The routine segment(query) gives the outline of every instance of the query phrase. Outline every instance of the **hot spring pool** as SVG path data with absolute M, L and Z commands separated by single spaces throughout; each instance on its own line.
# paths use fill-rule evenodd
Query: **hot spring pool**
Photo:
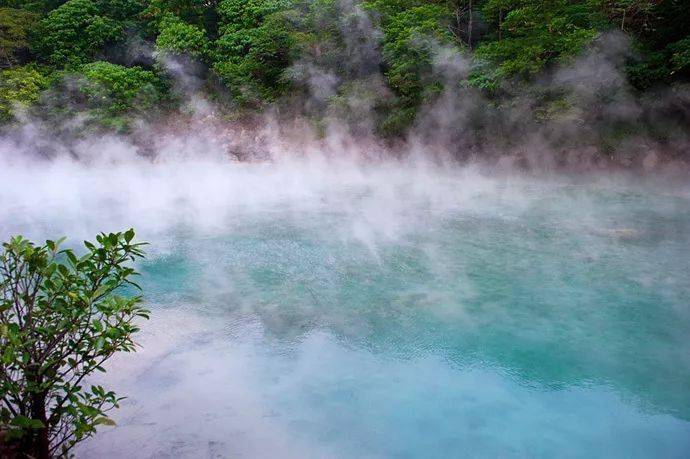
M 0 194 L 2 236 L 20 231 L 36 239 L 65 234 L 78 241 L 98 231 L 137 227 L 139 238 L 151 242 L 148 259 L 139 265 L 145 296 L 154 314 L 139 336 L 140 353 L 116 358 L 102 382 L 128 398 L 115 416 L 119 427 L 103 430 L 77 451 L 78 457 L 325 457 L 348 458 L 548 457 L 690 457 L 690 193 L 687 187 L 620 179 L 567 180 L 487 177 L 473 171 L 444 171 L 393 167 L 368 170 L 293 166 L 285 167 L 197 164 L 89 169 L 67 163 L 47 166 L 38 176 L 17 169 Z M 66 186 L 51 194 L 47 188 L 58 179 Z

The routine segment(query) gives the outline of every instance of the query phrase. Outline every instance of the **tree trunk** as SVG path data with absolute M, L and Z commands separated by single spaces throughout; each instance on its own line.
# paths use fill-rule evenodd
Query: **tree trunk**
M 38 373 L 38 367 L 31 365 L 26 377 L 29 387 L 34 387 L 36 391 L 32 391 L 30 398 L 30 419 L 43 422 L 43 427 L 38 429 L 32 429 L 27 437 L 28 442 L 24 443 L 23 453 L 27 454 L 36 459 L 50 459 L 50 448 L 48 424 L 46 409 L 46 402 L 47 392 L 40 389 L 43 383 L 43 376 Z
M 33 450 L 34 456 L 38 459 L 50 459 L 50 447 L 48 431 L 48 423 L 46 413 L 45 399 L 47 394 L 43 392 L 32 394 L 32 419 L 41 421 L 44 427 L 34 430 L 33 437 Z
M 469 0 L 468 4 L 469 6 L 469 10 L 468 31 L 468 41 L 469 49 L 472 50 L 473 48 L 472 38 L 473 22 L 473 4 L 472 0 Z

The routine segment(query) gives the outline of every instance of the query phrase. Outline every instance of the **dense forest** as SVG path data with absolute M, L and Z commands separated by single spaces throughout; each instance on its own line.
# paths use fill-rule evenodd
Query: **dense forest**
M 188 115 L 190 95 L 213 104 L 217 118 L 229 122 L 248 121 L 269 110 L 283 117 L 298 114 L 319 132 L 334 118 L 356 136 L 370 135 L 391 143 L 414 134 L 424 142 L 445 142 L 459 155 L 479 155 L 525 142 L 548 145 L 550 149 L 595 149 L 598 156 L 639 156 L 638 148 L 679 157 L 688 143 L 688 82 L 690 75 L 690 16 L 687 3 L 680 0 L 328 0 L 0 0 L 0 120 L 5 130 L 32 118 L 55 126 L 79 118 L 79 132 L 130 132 L 133 121 Z

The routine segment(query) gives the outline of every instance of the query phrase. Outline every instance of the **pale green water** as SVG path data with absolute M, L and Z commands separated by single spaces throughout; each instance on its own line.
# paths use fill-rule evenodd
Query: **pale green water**
M 333 186 L 306 184 L 301 193 L 283 191 L 288 179 L 276 180 L 272 191 L 285 199 L 213 200 L 210 209 L 180 199 L 170 200 L 192 216 L 171 220 L 167 203 L 145 208 L 166 224 L 145 225 L 142 214 L 114 198 L 109 215 L 117 222 L 140 219 L 144 234 L 152 243 L 150 259 L 141 265 L 143 287 L 155 317 L 144 328 L 141 354 L 116 361 L 106 382 L 130 397 L 118 417 L 119 427 L 101 434 L 78 451 L 82 457 L 386 457 L 413 458 L 478 457 L 690 457 L 690 200 L 685 188 L 644 185 L 521 181 L 442 176 L 414 188 L 419 181 L 402 173 L 383 189 L 377 183 L 388 174 L 342 181 Z M 23 223 L 36 233 L 69 225 L 46 214 Z

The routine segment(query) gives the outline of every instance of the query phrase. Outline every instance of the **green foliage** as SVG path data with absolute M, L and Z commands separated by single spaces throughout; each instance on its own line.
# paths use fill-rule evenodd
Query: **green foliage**
M 161 21 L 159 25 L 160 32 L 156 40 L 156 50 L 169 54 L 186 55 L 200 58 L 206 56 L 209 50 L 209 42 L 203 30 L 197 26 L 186 23 L 176 16 L 170 15 L 166 15 Z
M 291 52 L 294 46 L 294 38 L 291 33 L 286 10 L 291 4 L 286 1 L 256 0 L 247 1 L 239 0 L 222 0 L 219 4 L 218 9 L 221 19 L 220 36 L 216 42 L 214 70 L 221 80 L 243 104 L 258 105 L 262 99 L 271 100 L 283 92 L 286 86 L 283 73 L 290 63 Z
M 671 64 L 674 71 L 690 71 L 690 37 L 688 37 L 670 45 L 669 48 L 671 52 Z
M 448 23 L 451 13 L 447 8 L 436 5 L 426 5 L 413 8 L 394 14 L 384 23 L 384 39 L 382 53 L 384 61 L 387 66 L 386 75 L 392 88 L 404 97 L 417 102 L 421 97 L 424 89 L 423 78 L 431 74 L 434 48 L 442 44 L 449 45 L 453 44 L 453 38 L 448 28 Z
M 221 33 L 227 33 L 259 27 L 265 19 L 275 13 L 289 9 L 292 5 L 289 0 L 221 0 L 218 5 L 217 9 L 219 14 L 221 25 Z
M 667 81 L 672 72 L 671 68 L 669 68 L 669 60 L 665 52 L 661 52 L 645 51 L 643 59 L 638 59 L 629 63 L 626 69 L 629 80 L 635 88 L 647 89 L 661 82 Z
M 662 84 L 667 84 L 690 77 L 690 37 L 669 43 L 659 49 L 652 49 L 649 43 L 638 42 L 637 57 L 629 63 L 627 67 L 628 77 L 633 86 L 641 90 Z
M 28 49 L 28 33 L 34 25 L 38 18 L 36 14 L 28 11 L 11 8 L 0 8 L 0 68 L 10 66 L 17 63 L 19 53 Z
M 117 20 L 132 20 L 144 11 L 146 0 L 93 0 L 99 14 Z
M 386 136 L 398 136 L 404 133 L 414 121 L 416 114 L 416 107 L 406 107 L 392 107 L 388 115 L 383 120 L 379 128 L 380 133 Z
M 148 318 L 149 312 L 140 305 L 141 297 L 124 294 L 126 286 L 139 287 L 131 280 L 137 273 L 128 263 L 143 257 L 142 244 L 133 242 L 134 230 L 121 233 L 99 234 L 95 243 L 85 242 L 86 253 L 80 256 L 68 249 L 60 249 L 60 242 L 49 241 L 39 246 L 19 236 L 2 245 L 5 252 L 0 255 L 0 391 L 3 395 L 0 404 L 0 424 L 4 433 L 4 441 L 14 444 L 23 457 L 47 458 L 67 455 L 77 443 L 93 435 L 99 425 L 113 425 L 106 413 L 117 407 L 121 398 L 100 386 L 85 387 L 86 379 L 96 371 L 105 371 L 103 364 L 117 352 L 132 352 L 136 348 L 132 337 L 139 329 L 136 324 L 137 318 Z
M 20 9 L 36 13 L 45 14 L 66 2 L 68 0 L 0 0 L 0 7 L 4 7 Z
M 101 14 L 97 5 L 91 0 L 70 0 L 53 11 L 39 23 L 33 38 L 33 49 L 39 58 L 58 68 L 68 65 L 74 65 L 84 63 L 94 58 L 107 44 L 115 42 L 123 38 L 123 27 L 117 21 Z
M 302 5 L 296 5 L 293 15 L 297 17 L 294 23 L 294 29 L 291 33 L 294 45 L 294 50 L 295 55 L 309 59 L 327 68 L 333 68 L 342 63 L 343 35 L 343 28 L 339 27 L 346 13 L 339 9 L 339 0 L 315 0 Z
M 135 112 L 143 114 L 155 109 L 164 98 L 165 84 L 151 71 L 145 70 L 139 67 L 126 67 L 106 62 L 94 62 L 82 66 L 78 69 L 76 89 L 80 95 L 76 98 L 84 100 L 84 105 L 76 108 L 80 111 L 88 113 L 89 117 L 99 125 L 123 131 L 128 128 L 131 120 L 131 114 Z M 66 78 L 70 79 L 74 76 L 67 73 Z
M 377 131 L 389 134 L 402 133 L 414 120 L 418 107 L 441 94 L 448 77 L 440 78 L 433 63 L 443 50 L 461 51 L 474 65 L 466 80 L 449 83 L 474 86 L 501 104 L 497 99 L 510 96 L 514 83 L 532 80 L 544 70 L 566 64 L 583 52 L 602 33 L 617 29 L 628 36 L 633 51 L 626 63 L 628 82 L 639 90 L 690 79 L 690 18 L 685 0 L 365 0 L 357 3 L 345 0 L 0 0 L 0 68 L 40 63 L 45 73 L 85 73 L 72 100 L 62 100 L 50 113 L 64 114 L 84 101 L 85 110 L 106 125 L 123 129 L 130 111 L 150 109 L 162 100 L 173 100 L 166 87 L 148 70 L 157 68 L 152 59 L 137 57 L 134 62 L 143 67 L 130 70 L 112 64 L 132 65 L 131 56 L 125 53 L 125 38 L 154 44 L 161 55 L 190 56 L 213 70 L 199 73 L 214 79 L 203 88 L 214 88 L 218 79 L 241 108 L 254 109 L 300 90 L 315 95 L 310 73 L 315 67 L 330 79 L 328 90 L 309 101 L 309 117 L 325 115 L 331 99 L 342 102 L 350 99 L 345 93 L 383 74 L 387 85 L 368 105 L 380 119 Z M 30 104 L 36 101 L 47 80 L 32 67 L 5 74 L 8 81 L 0 87 L 0 117 L 9 120 L 13 103 Z M 340 105 L 336 113 L 345 113 L 349 104 Z M 66 93 L 75 89 L 65 83 L 61 89 Z
M 631 37 L 636 55 L 630 62 L 627 68 L 629 80 L 639 91 L 661 84 L 668 84 L 688 77 L 690 72 L 683 70 L 683 40 L 690 38 L 690 16 L 687 12 L 687 2 L 680 0 L 590 0 L 589 4 L 606 18 L 606 22 L 599 25 L 601 29 L 614 28 L 619 29 Z
M 209 24 L 209 20 L 215 20 L 215 10 L 218 0 L 147 0 L 147 6 L 143 14 L 146 17 L 156 21 L 165 16 L 171 14 L 180 18 L 185 22 L 194 24 L 200 26 L 208 26 L 215 28 L 215 24 Z
M 133 108 L 135 102 L 140 109 L 150 109 L 158 100 L 161 83 L 154 73 L 137 67 L 129 68 L 106 62 L 95 62 L 82 66 L 81 70 L 87 81 L 84 90 L 96 99 L 108 98 L 110 102 L 109 111 L 120 112 Z
M 22 106 L 27 107 L 39 100 L 41 92 L 49 86 L 49 79 L 35 67 L 30 65 L 22 67 L 16 67 L 4 70 L 0 70 L 0 122 L 9 121 L 13 116 L 13 110 L 15 106 Z
M 378 131 L 386 135 L 399 135 L 412 124 L 418 106 L 425 100 L 442 90 L 443 86 L 433 67 L 434 58 L 441 47 L 454 48 L 459 51 L 462 46 L 454 37 L 451 31 L 453 12 L 449 5 L 443 2 L 423 2 L 411 0 L 374 0 L 363 5 L 365 9 L 375 15 L 380 15 L 380 25 L 383 31 L 382 52 L 384 71 L 388 84 L 398 97 L 397 101 L 387 109 Z
M 594 24 L 597 20 L 597 16 L 585 2 L 573 2 L 565 0 L 550 0 L 546 1 L 528 0 L 489 0 L 483 7 L 484 16 L 498 27 L 499 40 L 483 42 L 476 50 L 477 57 L 496 64 L 495 73 L 487 75 L 483 78 L 498 79 L 518 75 L 530 78 L 550 64 L 564 61 L 576 55 L 597 36 L 598 32 Z
M 652 32 L 654 28 L 653 24 L 657 15 L 657 8 L 660 2 L 657 0 L 590 0 L 588 7 L 595 9 L 605 15 L 609 21 L 611 25 L 623 31 L 628 31 L 637 35 Z

